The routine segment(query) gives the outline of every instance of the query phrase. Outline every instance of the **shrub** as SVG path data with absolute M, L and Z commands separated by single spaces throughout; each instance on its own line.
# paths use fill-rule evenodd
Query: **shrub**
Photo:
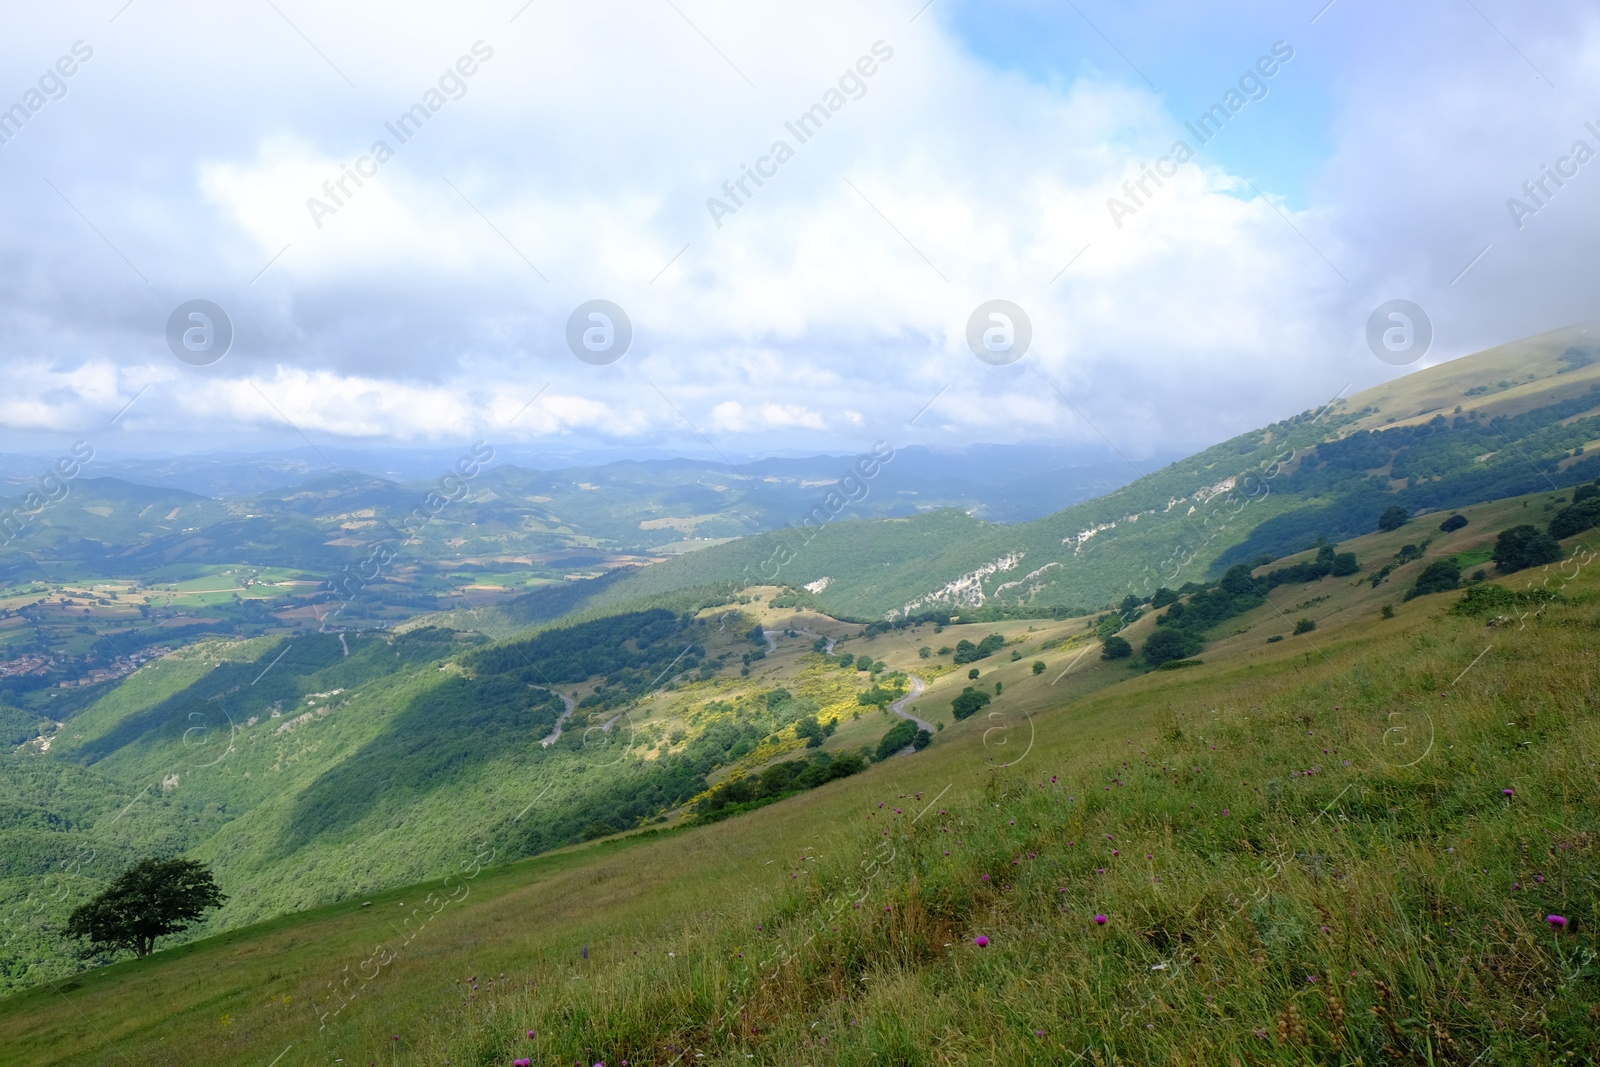
M 1285 640 L 1284 635 L 1279 634 L 1270 636 L 1266 639 L 1266 643 L 1276 643 Z
M 1453 514 L 1448 517 L 1440 524 L 1439 529 L 1443 532 L 1449 533 L 1462 528 L 1469 524 L 1467 519 L 1463 516 L 1459 514 Z
M 1388 532 L 1398 529 L 1410 521 L 1410 512 L 1405 508 L 1395 504 L 1382 512 L 1377 521 L 1378 530 Z
M 1037 675 L 1043 673 L 1046 668 L 1046 665 L 1044 661 L 1034 661 L 1031 666 L 1032 674 Z
M 1580 502 L 1575 501 L 1572 505 L 1558 511 L 1549 523 L 1548 532 L 1551 537 L 1558 539 L 1568 537 L 1600 525 L 1600 497 L 1590 496 Z M 1589 485 L 1579 488 L 1594 488 Z
M 971 668 L 967 673 L 968 680 L 976 680 L 980 675 L 980 670 L 977 668 Z
M 1419 576 L 1413 586 L 1405 595 L 1405 599 L 1409 600 L 1419 596 L 1456 589 L 1460 585 L 1461 567 L 1457 561 L 1450 558 L 1437 560 L 1428 566 Z
M 1199 638 L 1179 628 L 1170 626 L 1159 629 L 1146 641 L 1143 651 L 1144 660 L 1154 668 L 1166 662 L 1187 658 L 1200 650 L 1202 643 Z
M 1355 553 L 1350 552 L 1336 554 L 1333 559 L 1331 572 L 1332 576 L 1341 577 L 1356 574 L 1359 570 L 1359 563 Z
M 1302 618 L 1294 624 L 1293 631 L 1293 635 L 1300 635 L 1314 631 L 1316 627 L 1315 621 L 1308 618 Z
M 1126 639 L 1111 635 L 1104 640 L 1101 656 L 1103 660 L 1116 660 L 1130 657 L 1133 653 L 1132 646 Z M 1042 670 L 1044 664 L 1035 665 Z M 1040 673 L 1037 669 L 1035 673 Z
M 879 742 L 874 752 L 874 761 L 881 761 L 886 759 L 915 742 L 919 729 L 914 721 L 902 720 L 890 729 Z
M 973 687 L 966 687 L 961 694 L 952 701 L 952 709 L 955 719 L 962 720 L 972 716 L 992 701 L 988 693 Z
M 1502 573 L 1509 573 L 1526 568 L 1543 565 L 1560 560 L 1563 554 L 1560 544 L 1547 533 L 1530 524 L 1523 524 L 1503 531 L 1498 537 L 1491 557 Z

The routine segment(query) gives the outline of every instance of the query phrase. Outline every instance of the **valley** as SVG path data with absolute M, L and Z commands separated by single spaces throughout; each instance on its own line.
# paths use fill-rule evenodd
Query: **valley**
M 787 532 L 757 533 L 679 556 L 615 542 L 536 558 L 404 564 L 378 583 L 452 586 L 458 595 L 390 613 L 385 591 L 332 627 L 313 570 L 239 563 L 173 564 L 135 579 L 15 580 L 2 606 L 18 635 L 1 679 L 12 746 L 1 786 L 0 1062 L 263 1062 L 289 1047 L 317 1061 L 504 1063 L 525 1046 L 546 1055 L 680 1062 L 919 1060 L 930 1032 L 953 1057 L 990 1046 L 1023 1063 L 1090 1055 L 1115 1030 L 1123 1059 L 1280 1062 L 1295 1049 L 1421 1057 L 1427 1048 L 1503 1048 L 1514 1063 L 1595 1035 L 1588 942 L 1538 927 L 1547 913 L 1585 925 L 1594 908 L 1593 539 L 1600 493 L 1580 440 L 1600 413 L 1592 383 L 1549 354 L 1548 375 L 1475 398 L 1532 475 L 1484 464 L 1474 418 L 1433 414 L 1434 371 L 1187 460 L 1069 513 L 1001 528 L 960 512 L 826 522 L 779 556 Z M 76 957 L 58 933 L 71 909 L 147 854 L 184 854 L 211 868 L 229 898 L 207 921 L 139 961 Z M 1170 503 L 1061 541 L 1059 531 L 1160 498 Z M 1451 367 L 1456 383 L 1503 372 L 1498 350 Z M 944 584 L 908 601 L 900 578 L 851 578 L 871 566 Z M 1535 988 L 1548 1006 L 1539 1026 L 1505 1019 Z M 960 574 L 973 559 L 1041 537 L 1057 547 L 1046 561 L 1024 546 Z M 999 990 L 1004 1013 L 950 991 L 972 983 Z M 782 559 L 776 580 L 757 580 L 750 561 Z M 1547 337 L 1518 351 L 1551 354 L 1566 340 Z M 1404 1018 L 1384 1007 L 1397 994 L 1417 1001 Z M 1466 857 L 1499 877 L 1464 881 Z

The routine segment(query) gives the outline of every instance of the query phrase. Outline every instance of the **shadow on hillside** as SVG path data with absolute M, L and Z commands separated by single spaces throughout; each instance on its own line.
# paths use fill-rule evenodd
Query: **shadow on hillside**
M 489 761 L 512 753 L 538 751 L 538 742 L 551 731 L 564 705 L 548 691 L 533 689 L 513 675 L 471 679 L 454 674 L 411 699 L 389 722 L 382 733 L 349 757 L 317 778 L 298 798 L 279 846 L 279 857 L 291 854 L 307 841 L 351 828 L 379 812 L 399 813 L 429 793 L 452 786 Z
M 125 717 L 105 733 L 83 744 L 72 755 L 79 762 L 88 766 L 134 746 L 150 749 L 170 743 L 196 749 L 213 745 L 217 737 L 225 737 L 231 723 L 241 727 L 251 715 L 269 718 L 273 705 L 282 703 L 290 712 L 301 696 L 301 678 L 333 665 L 344 656 L 337 636 L 315 634 L 289 638 L 274 645 L 255 660 L 221 664 L 191 685 L 154 705 Z

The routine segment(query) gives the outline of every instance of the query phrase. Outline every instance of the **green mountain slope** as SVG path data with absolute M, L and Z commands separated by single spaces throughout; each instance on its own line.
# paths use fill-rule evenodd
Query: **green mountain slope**
M 1375 566 L 1438 525 L 1421 523 L 1351 541 L 1362 573 L 1278 588 L 1195 668 L 1143 674 L 1054 646 L 1049 628 L 1021 621 L 996 624 L 1022 657 L 979 660 L 980 684 L 1005 683 L 987 715 L 949 724 L 927 750 L 720 824 L 610 842 L 498 868 L 499 854 L 464 833 L 429 880 L 106 967 L 0 1001 L 0 1063 L 307 1063 L 490 1064 L 514 1062 L 1022 1063 L 1582 1063 L 1600 1041 L 1595 955 L 1597 824 L 1592 617 L 1600 586 L 1591 566 L 1557 566 L 1500 579 L 1552 592 L 1537 616 L 1491 627 L 1459 590 L 1402 600 L 1398 591 L 1436 558 L 1470 556 L 1508 525 L 1559 506 L 1554 492 L 1470 508 L 1467 521 L 1374 584 Z M 924 714 L 969 680 L 945 669 L 919 699 Z M 1317 629 L 1267 642 L 1295 612 L 1316 616 Z M 886 632 L 872 647 L 892 656 L 897 635 Z
M 1600 458 L 1583 453 L 1600 445 L 1600 346 L 1587 329 L 1570 329 L 1536 337 L 1440 365 L 1214 446 L 1105 495 L 1034 522 L 1002 527 L 947 512 L 890 521 L 853 521 L 848 506 L 835 511 L 823 493 L 812 502 L 814 520 L 648 568 L 607 590 L 594 604 L 619 604 L 680 589 L 732 590 L 746 584 L 775 582 L 816 589 L 812 603 L 829 612 L 860 618 L 894 617 L 930 609 L 992 617 L 1060 611 L 1079 613 L 1214 574 L 1230 563 L 1297 551 L 1319 535 L 1337 539 L 1369 531 L 1383 508 L 1442 509 L 1588 481 L 1600 473 Z

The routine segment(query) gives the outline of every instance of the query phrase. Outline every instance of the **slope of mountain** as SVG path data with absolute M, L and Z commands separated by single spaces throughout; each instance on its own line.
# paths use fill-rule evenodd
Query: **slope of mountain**
M 1586 710 L 1597 681 L 1591 646 L 1596 574 L 1581 565 L 1506 577 L 1506 591 L 1545 587 L 1539 615 L 1496 626 L 1459 590 L 1404 600 L 1400 591 L 1434 560 L 1477 556 L 1502 528 L 1559 503 L 1549 492 L 1467 508 L 1468 524 L 1447 534 L 1422 521 L 1340 545 L 1361 559 L 1361 573 L 1279 588 L 1194 667 L 1140 674 L 1057 639 L 1069 634 L 1036 621 L 996 623 L 1010 650 L 976 662 L 980 680 L 943 666 L 917 702 L 945 726 L 929 748 L 720 824 L 636 835 L 500 867 L 507 855 L 478 835 L 483 797 L 459 791 L 456 833 L 423 880 L 84 973 L 0 1000 L 0 1064 L 352 1062 L 664 1062 L 993 1062 L 1366 1063 L 1581 1063 L 1600 1039 L 1589 927 L 1596 911 L 1596 724 Z M 73 801 L 96 769 L 34 762 L 63 772 L 57 802 L 6 809 L 53 826 L 112 820 L 120 809 Z M 988 714 L 954 722 L 942 706 L 972 684 L 996 692 Z M 853 647 L 923 665 L 902 630 Z M 828 626 L 817 617 L 751 601 L 766 625 Z M 814 657 L 809 636 L 796 628 L 775 656 Z M 988 630 L 950 626 L 930 644 Z M 1303 614 L 1318 626 L 1290 634 L 1286 622 Z M 502 667 L 524 662 L 505 644 Z M 306 728 L 336 724 L 349 707 Z
M 1443 364 L 1211 447 L 1098 498 L 1029 523 L 1001 527 L 962 515 L 928 514 L 901 521 L 849 522 L 859 514 L 821 489 L 789 529 L 752 537 L 649 568 L 613 586 L 593 602 L 597 607 L 694 587 L 728 591 L 752 582 L 779 582 L 810 593 L 817 608 L 857 618 L 894 617 L 931 609 L 987 617 L 1085 611 L 1215 573 L 1230 563 L 1298 551 L 1319 535 L 1338 539 L 1371 530 L 1385 506 L 1435 510 L 1590 481 L 1599 473 L 1600 409 L 1600 345 L 1588 329 L 1573 328 L 1532 338 Z

